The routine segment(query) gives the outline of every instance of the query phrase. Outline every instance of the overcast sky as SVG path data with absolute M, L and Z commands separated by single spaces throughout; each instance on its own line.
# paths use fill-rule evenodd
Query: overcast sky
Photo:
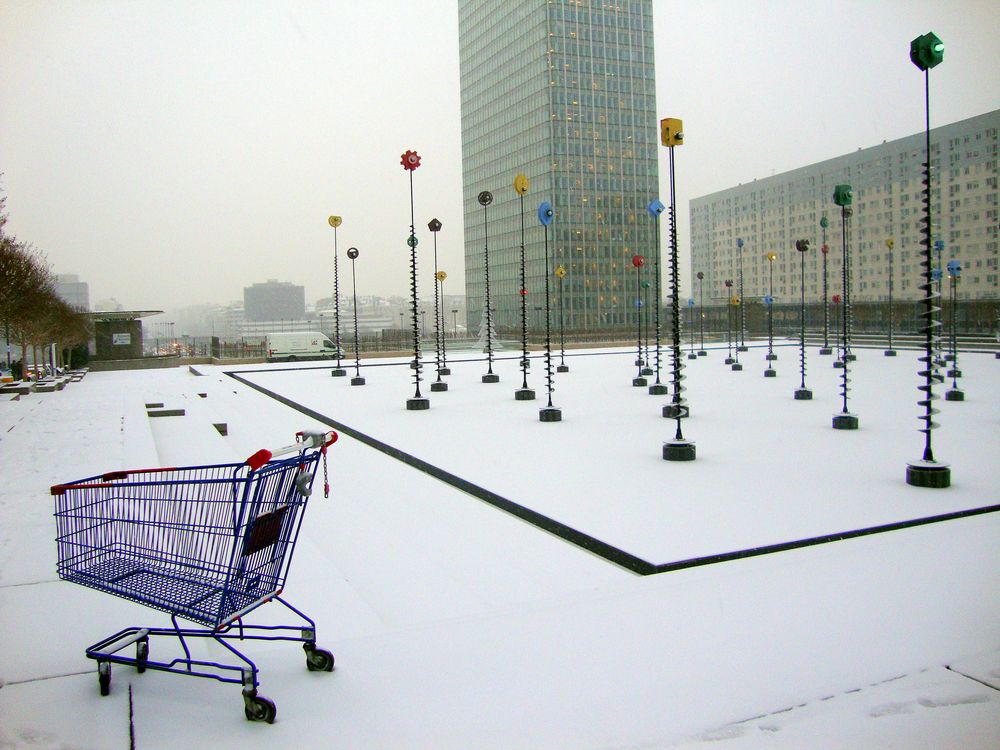
M 0 0 L 0 187 L 7 196 L 8 230 L 44 251 L 56 273 L 75 273 L 90 284 L 91 303 L 112 296 L 129 309 L 169 309 L 181 305 L 239 300 L 244 286 L 272 278 L 305 286 L 307 303 L 331 294 L 333 234 L 326 217 L 340 214 L 339 251 L 358 246 L 358 294 L 408 294 L 408 180 L 398 160 L 406 149 L 418 150 L 424 162 L 415 173 L 416 224 L 422 232 L 421 259 L 430 257 L 429 219 L 440 218 L 439 264 L 449 275 L 445 291 L 463 293 L 460 107 L 456 2 L 452 0 L 200 1 Z M 932 29 L 946 44 L 945 61 L 931 72 L 932 127 L 1000 108 L 1000 6 L 993 0 L 824 1 L 654 0 L 658 116 L 682 117 L 686 138 L 676 157 L 682 259 L 688 257 L 688 199 L 916 132 L 923 128 L 923 76 L 908 60 L 909 40 Z M 429 263 L 421 270 L 421 295 L 431 295 Z M 666 202 L 666 153 L 661 154 L 661 197 Z

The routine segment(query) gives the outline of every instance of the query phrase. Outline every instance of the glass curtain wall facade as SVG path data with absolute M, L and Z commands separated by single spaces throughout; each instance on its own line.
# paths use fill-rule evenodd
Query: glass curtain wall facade
M 921 299 L 922 202 L 925 137 L 923 132 L 692 200 L 690 206 L 692 272 L 704 271 L 705 298 L 723 305 L 725 297 L 724 279 L 737 279 L 738 256 L 737 239 L 742 237 L 745 295 L 747 303 L 768 293 L 769 277 L 765 253 L 775 251 L 774 296 L 777 303 L 798 301 L 800 260 L 794 246 L 796 239 L 808 238 L 813 245 L 805 260 L 805 290 L 807 303 L 822 300 L 821 218 L 825 214 L 830 222 L 827 230 L 829 295 L 842 292 L 842 241 L 840 209 L 831 202 L 835 184 L 846 183 L 853 186 L 853 215 L 850 226 L 852 302 L 885 302 L 889 295 L 889 251 L 885 240 L 893 238 L 893 298 L 900 301 Z M 998 150 L 1000 146 L 1000 109 L 931 130 L 932 240 L 944 242 L 940 260 L 935 252 L 935 266 L 957 258 L 962 264 L 959 299 L 996 299 L 1000 292 L 998 230 Z
M 651 0 L 509 0 L 459 0 L 466 289 L 470 331 L 478 332 L 485 302 L 484 251 L 484 212 L 488 212 L 491 305 L 498 334 L 502 337 L 520 328 L 520 289 L 521 200 L 512 185 L 519 172 L 530 178 L 530 190 L 523 198 L 527 278 L 528 330 L 539 332 L 543 324 L 544 276 L 561 263 L 568 271 L 561 284 L 566 331 L 592 331 L 629 328 L 635 321 L 636 276 L 630 257 L 640 253 L 650 259 L 646 272 L 652 285 L 652 258 L 655 252 L 655 224 L 644 208 L 658 193 L 657 150 L 658 146 Z M 545 199 L 554 205 L 555 219 L 549 230 L 549 269 L 544 268 L 544 234 L 535 212 Z M 484 211 L 476 196 L 485 189 L 493 194 L 494 202 Z M 559 284 L 550 279 L 553 310 L 557 309 Z

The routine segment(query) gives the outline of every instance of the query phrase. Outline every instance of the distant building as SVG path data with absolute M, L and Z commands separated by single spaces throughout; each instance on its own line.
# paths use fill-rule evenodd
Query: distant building
M 738 279 L 737 239 L 743 239 L 744 295 L 748 300 L 768 294 L 767 251 L 777 252 L 774 271 L 774 296 L 777 302 L 797 302 L 799 293 L 800 259 L 794 246 L 797 239 L 810 239 L 813 248 L 805 257 L 805 290 L 808 302 L 822 299 L 822 216 L 828 216 L 828 295 L 841 292 L 842 250 L 841 213 L 832 200 L 834 185 L 845 183 L 853 187 L 853 215 L 849 224 L 853 301 L 876 302 L 889 299 L 889 250 L 885 240 L 893 238 L 893 299 L 910 300 L 921 299 L 922 268 L 923 165 L 925 160 L 925 136 L 923 132 L 695 199 L 690 204 L 692 273 L 704 272 L 705 299 L 725 297 L 724 279 Z M 935 266 L 956 258 L 963 265 L 957 292 L 961 299 L 989 299 L 998 297 L 998 142 L 1000 109 L 931 130 L 932 241 L 943 240 L 943 253 L 933 261 Z
M 85 282 L 81 282 L 76 274 L 57 274 L 56 279 L 55 290 L 58 297 L 75 310 L 86 312 L 90 310 L 89 293 L 89 285 Z
M 544 303 L 545 275 L 549 274 L 554 305 L 562 288 L 566 327 L 578 330 L 621 328 L 634 318 L 635 274 L 631 259 L 636 253 L 651 257 L 655 251 L 655 226 L 645 208 L 658 194 L 658 129 L 655 98 L 652 0 L 545 2 L 538 0 L 459 0 L 459 14 L 466 289 L 469 322 L 478 327 L 485 301 L 484 211 L 476 196 L 486 189 L 493 194 L 488 227 L 491 301 L 498 330 L 520 326 L 521 290 L 520 273 L 521 199 L 512 186 L 519 172 L 531 180 L 523 200 L 527 273 L 527 308 L 530 329 L 538 331 L 537 307 Z M 556 215 L 548 232 L 550 267 L 545 269 L 543 232 L 536 213 L 540 201 L 551 202 Z M 556 264 L 564 264 L 568 273 L 560 286 L 551 274 Z
M 305 319 L 305 304 L 304 287 L 269 279 L 266 283 L 257 283 L 244 289 L 244 313 L 246 321 L 254 322 L 271 321 L 292 321 Z

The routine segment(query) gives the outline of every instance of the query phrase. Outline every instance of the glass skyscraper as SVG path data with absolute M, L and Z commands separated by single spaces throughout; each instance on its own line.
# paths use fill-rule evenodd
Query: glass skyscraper
M 567 330 L 596 331 L 635 325 L 636 273 L 630 258 L 639 253 L 650 259 L 644 272 L 655 289 L 651 265 L 655 251 L 655 225 L 645 208 L 658 194 L 657 152 L 659 133 L 656 112 L 652 12 L 652 0 L 459 0 L 466 294 L 471 332 L 478 332 L 485 301 L 484 256 L 484 214 L 487 210 L 491 298 L 498 335 L 520 330 L 520 290 L 521 198 L 512 185 L 519 172 L 530 178 L 530 190 L 523 198 L 527 277 L 529 330 L 540 330 L 545 280 L 543 229 L 536 216 L 539 202 L 550 201 L 556 217 L 549 229 L 549 275 L 557 264 L 564 264 L 563 305 Z M 493 193 L 494 202 L 485 211 L 476 198 L 483 189 Z M 558 283 L 550 276 L 553 310 L 558 306 Z

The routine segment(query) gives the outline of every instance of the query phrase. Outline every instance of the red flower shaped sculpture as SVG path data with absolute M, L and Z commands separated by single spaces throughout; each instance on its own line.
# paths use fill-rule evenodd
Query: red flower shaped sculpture
M 417 152 L 408 149 L 401 157 L 401 163 L 405 170 L 412 171 L 420 166 L 421 159 Z
M 645 265 L 645 260 L 644 256 L 640 255 L 636 255 L 632 257 L 632 263 L 634 267 L 639 268 Z

